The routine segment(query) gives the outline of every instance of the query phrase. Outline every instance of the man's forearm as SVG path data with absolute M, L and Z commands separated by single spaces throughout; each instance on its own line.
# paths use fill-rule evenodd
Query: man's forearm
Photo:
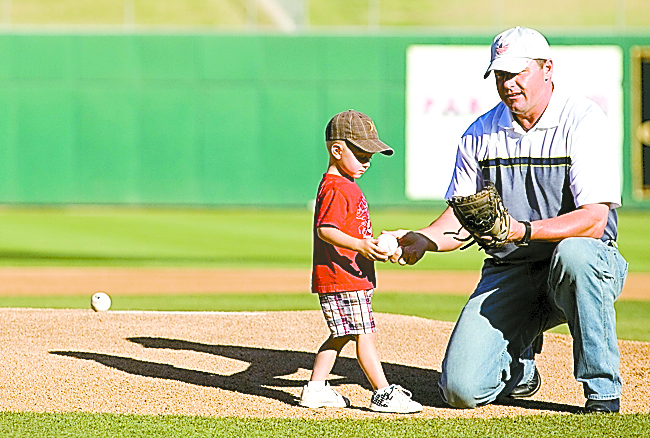
M 609 208 L 606 204 L 590 204 L 581 207 L 576 210 L 554 218 L 545 219 L 531 222 L 531 240 L 546 241 L 559 241 L 571 237 L 584 237 L 601 238 L 607 223 Z
M 461 240 L 468 237 L 469 233 L 462 227 L 450 208 L 447 208 L 432 224 L 427 227 L 415 231 L 427 237 L 431 242 L 427 248 L 427 251 L 438 252 L 443 252 L 452 251 L 459 248 L 464 242 Z

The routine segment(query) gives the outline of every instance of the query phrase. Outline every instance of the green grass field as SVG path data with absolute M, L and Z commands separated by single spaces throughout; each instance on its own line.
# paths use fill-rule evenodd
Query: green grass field
M 269 311 L 320 310 L 318 299 L 306 291 L 304 294 L 210 294 L 198 295 L 174 294 L 168 295 L 112 296 L 112 310 L 200 311 Z M 378 312 L 416 316 L 443 321 L 456 321 L 467 298 L 462 295 L 451 295 L 400 293 L 378 293 L 373 296 L 373 309 Z M 650 342 L 650 324 L 647 319 L 650 312 L 650 301 L 620 301 L 616 303 L 617 315 L 617 332 L 620 339 Z M 0 307 L 67 308 L 89 309 L 89 296 L 16 296 L 0 297 Z M 550 331 L 556 333 L 569 334 L 568 327 L 564 324 Z
M 0 211 L 0 229 L 4 229 L 4 237 L 0 244 L 0 266 L 106 266 L 149 267 L 172 266 L 224 268 L 291 268 L 308 270 L 311 266 L 311 212 L 306 209 L 162 209 L 95 207 L 6 209 Z M 307 291 L 303 294 L 248 295 L 244 294 L 200 295 L 126 296 L 113 297 L 113 309 L 234 311 L 241 310 L 317 310 L 319 305 Z M 374 305 L 376 311 L 418 316 L 445 321 L 455 321 L 465 301 L 465 296 L 411 294 L 406 290 L 401 294 L 377 294 Z M 619 247 L 629 262 L 631 272 L 650 272 L 650 235 L 647 231 L 650 212 L 621 209 Z M 443 254 L 427 254 L 421 262 L 411 268 L 389 264 L 377 264 L 380 278 L 382 270 L 394 269 L 433 270 L 479 270 L 485 254 L 473 247 L 467 250 Z M 650 301 L 619 301 L 617 305 L 619 338 L 650 342 Z M 440 213 L 441 209 L 379 209 L 372 212 L 373 227 L 376 235 L 383 229 L 414 229 L 427 225 Z M 0 296 L 0 307 L 88 308 L 88 296 L 48 296 L 44 297 Z M 568 330 L 564 324 L 553 331 L 567 334 Z
M 0 229 L 4 230 L 0 245 L 0 266 L 158 266 L 311 268 L 311 229 L 312 213 L 306 209 L 163 209 L 95 207 L 64 207 L 60 208 L 0 208 Z M 650 212 L 621 209 L 619 223 L 619 248 L 630 264 L 630 272 L 650 272 L 650 234 L 648 228 Z M 376 236 L 383 229 L 416 229 L 428 225 L 441 212 L 440 208 L 425 209 L 375 209 L 371 211 L 373 226 Z M 474 271 L 480 268 L 485 254 L 473 247 L 466 250 L 443 254 L 428 254 L 415 266 L 406 268 L 389 264 L 380 264 L 377 269 L 469 270 Z
M 308 210 L 208 209 L 143 209 L 139 208 L 80 207 L 76 208 L 6 208 L 0 211 L 0 229 L 4 230 L 0 248 L 0 266 L 109 266 L 150 267 L 154 266 L 282 268 L 309 269 L 311 252 L 311 214 Z M 366 436 L 389 437 L 470 437 L 529 437 L 550 436 L 577 437 L 644 436 L 650 433 L 650 414 L 642 414 L 601 417 L 590 415 L 566 415 L 484 419 L 426 420 L 407 418 L 394 421 L 375 420 L 369 421 L 348 420 L 326 421 L 277 419 L 267 420 L 165 416 L 144 416 L 71 413 L 61 414 L 0 412 L 0 436 L 13 437 L 268 437 L 347 437 Z M 204 310 L 297 310 L 318 308 L 313 296 L 306 294 L 245 295 L 115 296 L 113 309 Z M 449 321 L 455 320 L 465 300 L 463 296 L 410 294 L 376 294 L 375 311 L 413 315 Z M 650 272 L 648 220 L 650 213 L 622 210 L 620 224 L 620 245 L 634 272 Z M 619 338 L 650 341 L 649 305 L 645 302 L 623 301 L 617 303 Z M 382 229 L 415 228 L 426 225 L 437 216 L 439 210 L 382 209 L 371 211 L 376 234 Z M 417 266 L 404 268 L 382 264 L 378 269 L 433 269 L 474 270 L 480 267 L 484 253 L 471 249 L 450 254 L 430 254 Z M 1 297 L 0 306 L 41 307 L 88 308 L 88 296 L 52 297 Z
M 536 27 L 552 26 L 556 28 L 607 27 L 622 26 L 647 26 L 650 10 L 646 0 L 603 0 L 596 9 L 589 0 L 548 0 L 542 9 L 532 0 L 489 2 L 470 0 L 450 2 L 423 0 L 382 0 L 376 1 L 306 0 L 304 11 L 296 2 L 278 1 L 300 22 L 305 22 L 313 26 L 353 26 L 364 27 L 375 25 L 396 27 L 415 26 L 427 26 L 471 28 L 493 26 L 510 27 L 516 25 Z M 253 25 L 272 28 L 273 21 L 268 10 L 248 0 L 96 0 L 92 2 L 81 0 L 6 0 L 0 15 L 4 22 L 16 25 L 87 25 L 118 26 L 122 25 L 194 27 L 236 29 L 246 29 Z
M 264 420 L 227 418 L 219 419 L 198 417 L 117 415 L 73 413 L 67 414 L 26 414 L 0 413 L 0 435 L 10 438 L 37 437 L 69 437 L 98 438 L 131 437 L 238 438 L 247 437 L 289 438 L 300 437 L 336 438 L 363 437 L 390 438 L 440 437 L 449 438 L 461 437 L 502 438 L 535 438 L 547 436 L 574 438 L 644 437 L 650 429 L 650 416 L 641 414 L 618 416 L 576 415 L 534 416 L 481 420 L 464 419 L 448 420 L 437 419 L 419 420 L 405 418 L 396 420 L 325 420 L 321 421 L 284 419 Z

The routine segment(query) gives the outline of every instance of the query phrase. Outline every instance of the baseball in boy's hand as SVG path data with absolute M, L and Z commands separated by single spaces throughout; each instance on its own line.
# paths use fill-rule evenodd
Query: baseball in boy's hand
M 390 256 L 394 254 L 398 247 L 398 241 L 396 237 L 391 234 L 384 233 L 379 236 L 377 240 L 377 245 L 385 252 Z

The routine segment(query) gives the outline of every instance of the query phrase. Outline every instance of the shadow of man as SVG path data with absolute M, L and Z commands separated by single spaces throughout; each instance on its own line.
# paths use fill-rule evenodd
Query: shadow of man
M 275 349 L 226 345 L 212 345 L 176 339 L 149 337 L 134 337 L 126 339 L 147 348 L 193 351 L 234 359 L 249 363 L 245 370 L 231 375 L 223 375 L 202 371 L 181 368 L 171 365 L 106 354 L 74 351 L 50 351 L 51 354 L 98 362 L 104 365 L 130 374 L 182 382 L 207 387 L 213 387 L 240 393 L 259 396 L 280 401 L 290 405 L 297 405 L 297 398 L 290 393 L 274 388 L 302 387 L 306 382 L 283 377 L 296 373 L 300 369 L 311 370 L 315 357 L 315 353 Z M 413 399 L 428 407 L 449 408 L 440 398 L 437 383 L 440 373 L 436 370 L 398 364 L 382 362 L 387 379 L 412 391 Z M 336 384 L 357 384 L 369 390 L 371 388 L 356 359 L 339 357 L 332 373 L 340 377 L 332 382 Z M 494 404 L 515 406 L 526 409 L 576 413 L 582 411 L 579 407 L 537 400 L 503 399 Z
M 245 370 L 229 375 L 223 375 L 202 371 L 181 368 L 171 365 L 100 353 L 73 351 L 51 351 L 52 354 L 86 360 L 91 360 L 112 368 L 135 375 L 178 381 L 195 385 L 220 388 L 226 390 L 273 399 L 292 405 L 297 405 L 297 398 L 289 393 L 274 388 L 301 387 L 306 383 L 302 380 L 294 380 L 283 377 L 296 373 L 300 368 L 310 370 L 314 364 L 315 353 L 226 345 L 212 345 L 182 340 L 151 337 L 133 337 L 126 339 L 147 348 L 193 351 L 239 360 L 250 364 Z M 411 390 L 414 399 L 426 406 L 445 407 L 437 392 L 437 381 L 440 373 L 435 370 L 383 362 L 383 367 L 388 380 Z M 339 357 L 331 373 L 342 377 L 332 381 L 336 384 L 357 384 L 367 389 L 371 388 L 356 359 Z

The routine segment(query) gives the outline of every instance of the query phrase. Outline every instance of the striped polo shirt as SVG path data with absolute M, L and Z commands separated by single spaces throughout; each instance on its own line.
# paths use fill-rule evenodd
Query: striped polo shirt
M 454 173 L 445 198 L 449 199 L 456 195 L 468 196 L 483 188 L 488 180 L 494 183 L 512 217 L 521 221 L 532 221 L 555 217 L 574 210 L 579 206 L 597 203 L 608 203 L 610 207 L 608 223 L 601 240 L 615 240 L 617 235 L 617 220 L 616 209 L 621 203 L 617 142 L 613 141 L 607 118 L 599 106 L 587 98 L 562 94 L 556 87 L 547 108 L 536 125 L 527 132 L 514 120 L 510 111 L 502 102 L 476 120 L 463 135 L 459 143 Z M 531 242 L 530 246 L 521 248 L 511 243 L 498 250 L 489 250 L 488 253 L 498 260 L 517 261 L 534 261 L 548 258 L 557 244 L 552 242 Z

